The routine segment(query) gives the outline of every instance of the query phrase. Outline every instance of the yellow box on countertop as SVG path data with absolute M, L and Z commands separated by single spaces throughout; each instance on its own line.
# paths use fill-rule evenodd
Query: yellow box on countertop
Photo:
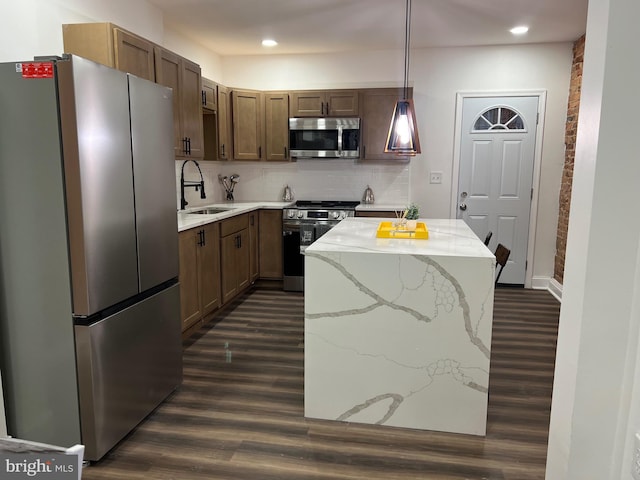
M 428 239 L 429 235 L 428 230 L 425 223 L 421 222 L 417 222 L 416 229 L 414 230 L 409 230 L 400 226 L 395 226 L 393 221 L 381 221 L 376 232 L 376 237 L 381 238 L 395 238 L 418 239 Z

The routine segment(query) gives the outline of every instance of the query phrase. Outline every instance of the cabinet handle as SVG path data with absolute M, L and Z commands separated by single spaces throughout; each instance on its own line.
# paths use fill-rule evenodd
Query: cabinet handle
M 258 157 L 261 158 L 262 158 L 261 152 L 262 150 L 261 151 L 261 146 L 259 146 L 258 153 Z
M 203 235 L 204 231 L 202 230 L 201 229 L 198 233 L 199 240 L 197 244 L 199 246 L 203 246 L 204 238 L 203 240 Z
M 324 115 L 324 102 L 321 102 L 321 115 Z
M 182 139 L 183 145 L 183 153 L 187 154 L 187 137 L 185 137 Z
M 287 148 L 285 145 L 284 150 L 284 157 L 285 159 L 288 158 L 287 153 Z
M 206 244 L 206 232 L 203 230 L 201 231 L 202 235 L 202 246 L 205 246 Z
M 206 96 L 206 91 L 202 90 L 201 93 L 202 100 L 202 104 L 205 106 L 207 105 Z
M 255 219 L 254 215 L 251 215 L 249 219 L 250 219 L 250 225 L 252 226 L 254 225 L 254 221 Z
M 191 155 L 191 141 L 190 137 L 187 137 L 187 154 L 190 155 Z
M 242 246 L 242 236 L 240 235 L 238 235 L 238 248 L 241 248 Z
M 366 147 L 364 144 L 362 147 L 362 158 L 366 158 Z
M 221 147 L 221 156 L 224 157 L 225 155 L 225 144 L 222 144 Z

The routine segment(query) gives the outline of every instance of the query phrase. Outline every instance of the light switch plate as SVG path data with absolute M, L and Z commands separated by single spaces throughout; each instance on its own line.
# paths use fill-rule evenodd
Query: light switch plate
M 441 184 L 442 182 L 442 172 L 437 171 L 434 171 L 430 172 L 430 183 L 433 184 Z

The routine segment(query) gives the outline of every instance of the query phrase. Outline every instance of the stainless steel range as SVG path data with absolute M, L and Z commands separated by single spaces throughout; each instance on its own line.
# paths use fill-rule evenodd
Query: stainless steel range
M 344 218 L 355 216 L 355 207 L 361 202 L 357 201 L 323 201 L 301 200 L 296 202 L 296 206 L 283 210 L 283 289 L 290 291 L 304 291 L 304 250 Z

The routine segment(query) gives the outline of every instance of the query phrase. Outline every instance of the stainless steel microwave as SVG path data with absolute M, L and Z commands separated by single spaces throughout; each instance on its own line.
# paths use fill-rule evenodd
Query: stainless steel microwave
M 290 118 L 289 122 L 290 144 L 290 156 L 300 158 L 360 158 L 360 118 Z

